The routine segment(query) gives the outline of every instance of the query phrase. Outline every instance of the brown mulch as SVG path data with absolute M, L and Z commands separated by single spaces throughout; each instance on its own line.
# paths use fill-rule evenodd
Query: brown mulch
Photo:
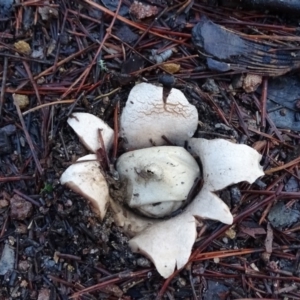
M 267 108 L 268 84 L 272 79 L 266 72 L 259 90 L 248 93 L 235 83 L 241 79 L 240 69 L 223 72 L 209 70 L 206 66 L 206 55 L 194 46 L 191 37 L 192 29 L 203 16 L 237 34 L 277 45 L 298 56 L 299 32 L 297 19 L 274 13 L 217 6 L 217 1 L 151 1 L 152 7 L 131 6 L 134 1 L 33 1 L 29 0 L 12 4 L 11 0 L 0 4 L 0 276 L 0 299 L 184 299 L 300 299 L 300 258 L 299 167 L 299 132 L 276 126 Z M 206 219 L 199 233 L 188 265 L 166 280 L 159 275 L 150 261 L 141 255 L 132 253 L 127 243 L 129 239 L 114 223 L 110 213 L 102 223 L 82 198 L 59 183 L 60 175 L 74 160 L 88 153 L 66 122 L 72 112 L 87 112 L 97 115 L 113 127 L 132 87 L 137 81 L 160 82 L 165 73 L 175 78 L 174 87 L 181 89 L 199 112 L 200 120 L 196 136 L 210 139 L 225 138 L 254 147 L 263 155 L 262 162 L 266 175 L 251 185 L 243 183 L 229 187 L 219 193 L 234 214 L 234 226 L 229 226 Z M 288 67 L 293 71 L 295 59 L 290 61 Z M 284 106 L 279 113 L 284 116 Z M 299 109 L 295 107 L 295 119 Z

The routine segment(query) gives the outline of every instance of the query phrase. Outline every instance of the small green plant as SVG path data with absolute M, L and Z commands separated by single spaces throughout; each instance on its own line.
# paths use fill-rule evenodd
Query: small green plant
M 41 189 L 40 193 L 51 193 L 53 190 L 53 186 L 51 185 L 53 184 L 45 183 L 43 189 Z
M 107 70 L 107 68 L 104 60 L 100 59 L 98 62 L 98 64 L 101 70 L 102 71 L 106 72 Z

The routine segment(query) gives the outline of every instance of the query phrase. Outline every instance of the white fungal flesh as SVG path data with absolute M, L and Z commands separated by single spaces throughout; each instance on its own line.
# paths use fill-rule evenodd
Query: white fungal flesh
M 246 181 L 251 183 L 264 174 L 259 163 L 261 155 L 253 149 L 247 146 L 234 144 L 224 140 L 189 139 L 197 129 L 198 116 L 195 107 L 189 104 L 182 93 L 176 89 L 172 89 L 165 106 L 162 100 L 162 88 L 148 84 L 143 83 L 135 86 L 131 92 L 121 117 L 121 129 L 122 135 L 128 143 L 127 148 L 147 148 L 126 153 L 120 157 L 116 165 L 122 180 L 127 180 L 127 190 L 124 194 L 124 199 L 132 207 L 139 210 L 146 215 L 160 217 L 167 215 L 179 208 L 188 196 L 190 190 L 199 174 L 199 168 L 193 157 L 183 147 L 151 147 L 153 142 L 156 145 L 162 145 L 166 142 L 161 138 L 164 134 L 170 141 L 179 145 L 183 145 L 185 141 L 189 140 L 189 149 L 192 154 L 200 157 L 203 169 L 203 187 L 199 193 L 181 214 L 166 221 L 144 217 L 137 214 L 110 198 L 107 183 L 101 172 L 95 154 L 80 158 L 81 162 L 71 165 L 61 176 L 61 183 L 65 184 L 91 202 L 92 206 L 103 220 L 108 205 L 110 201 L 116 224 L 123 227 L 125 232 L 133 237 L 129 243 L 133 251 L 142 253 L 152 260 L 160 274 L 166 278 L 172 274 L 175 268 L 182 268 L 188 261 L 196 236 L 196 217 L 218 220 L 229 225 L 234 221 L 229 209 L 223 201 L 217 196 L 215 192 L 235 183 Z M 87 148 L 95 152 L 101 147 L 97 130 L 101 129 L 105 147 L 108 151 L 111 146 L 113 138 L 113 131 L 103 121 L 92 115 L 83 113 L 74 113 L 68 121 Z
M 170 93 L 165 105 L 162 98 L 163 90 L 161 87 L 146 83 L 139 83 L 131 91 L 122 113 L 120 123 L 122 136 L 127 144 L 124 145 L 129 149 L 138 149 L 147 147 L 165 145 L 166 141 L 161 137 L 163 136 L 176 145 L 183 146 L 185 141 L 192 137 L 197 128 L 198 122 L 198 114 L 195 106 L 191 105 L 180 90 L 173 88 Z
M 91 114 L 87 113 L 72 113 L 71 117 L 67 121 L 70 126 L 71 126 L 78 136 L 81 141 L 87 149 L 88 149 L 95 154 L 98 149 L 102 148 L 99 137 L 99 130 L 101 130 L 101 134 L 106 150 L 108 150 L 111 148 L 113 140 L 114 132 L 106 123 L 97 117 Z
M 113 215 L 114 220 L 117 226 L 119 226 L 123 228 L 123 229 L 128 235 L 132 237 L 136 235 L 152 225 L 158 222 L 159 220 L 150 219 L 136 214 L 129 210 L 125 207 L 121 205 L 117 202 L 112 200 L 110 204 L 110 206 L 114 214 Z
M 199 156 L 203 167 L 203 178 L 206 188 L 211 191 L 215 191 L 220 190 L 228 186 L 239 182 L 246 181 L 249 183 L 253 183 L 257 178 L 264 175 L 262 168 L 260 165 L 261 155 L 255 150 L 247 145 L 237 144 L 221 139 L 210 140 L 194 138 L 189 140 L 189 148 L 192 153 Z
M 186 212 L 196 217 L 199 217 L 203 219 L 210 219 L 219 221 L 226 224 L 232 224 L 233 220 L 233 217 L 227 205 L 217 196 L 212 192 L 208 190 L 206 186 L 203 187 L 196 197 L 193 200 L 187 208 Z
M 178 216 L 167 221 L 168 226 L 164 223 L 160 223 L 153 225 L 132 239 L 129 243 L 133 251 L 142 253 L 152 260 L 160 274 L 166 278 L 172 274 L 177 264 L 177 268 L 181 268 L 187 263 L 194 241 L 189 235 L 190 243 L 184 240 L 185 236 L 180 236 L 194 231 L 190 228 L 179 227 L 181 226 L 188 226 L 185 218 L 191 218 L 195 223 L 195 217 L 211 219 L 220 221 L 226 224 L 232 224 L 233 218 L 227 205 L 218 197 L 213 192 L 226 187 L 231 184 L 243 181 L 247 181 L 251 183 L 264 174 L 259 163 L 261 156 L 256 150 L 244 145 L 237 145 L 224 140 L 216 139 L 218 140 L 192 139 L 190 143 L 191 152 L 200 156 L 203 169 L 203 174 L 204 184 L 201 190 L 184 212 Z M 183 248 L 182 243 L 186 243 Z M 180 248 L 180 252 L 175 251 Z
M 173 272 L 177 265 L 178 270 L 183 267 L 187 262 L 191 253 L 191 250 L 196 238 L 196 222 L 195 218 L 187 214 L 183 214 L 166 221 L 162 221 L 149 227 L 129 241 L 129 244 L 133 252 L 138 252 L 145 255 L 154 263 L 157 270 L 163 278 L 168 278 Z
M 132 151 L 124 154 L 118 159 L 117 165 L 117 169 L 120 175 L 121 180 L 127 180 L 127 195 L 125 195 L 125 200 L 130 207 L 139 209 L 145 214 L 152 217 L 161 217 L 169 214 L 180 207 L 182 203 L 186 200 L 191 189 L 195 181 L 200 175 L 199 166 L 193 157 L 182 147 L 168 146 L 162 146 L 160 147 L 154 147 Z
M 106 213 L 109 201 L 110 200 L 108 186 L 106 180 L 100 171 L 100 166 L 98 161 L 96 155 L 91 154 L 86 156 L 82 157 L 75 163 L 68 167 L 65 171 L 61 176 L 60 180 L 61 184 L 66 184 L 70 189 L 79 194 L 89 201 L 95 213 L 99 214 L 100 218 L 103 219 Z

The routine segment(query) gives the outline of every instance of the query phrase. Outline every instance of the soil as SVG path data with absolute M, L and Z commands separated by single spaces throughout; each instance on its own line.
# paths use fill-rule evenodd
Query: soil
M 263 11 L 241 10 L 238 6 L 230 7 L 217 6 L 217 1 L 153 1 L 135 6 L 134 14 L 130 13 L 131 0 L 93 2 L 88 0 L 74 1 L 61 1 L 17 2 L 7 1 L 0 5 L 0 292 L 0 299 L 36 299 L 40 300 L 89 299 L 254 299 L 300 299 L 300 267 L 299 160 L 299 132 L 287 126 L 299 121 L 297 105 L 284 116 L 289 118 L 282 129 L 270 116 L 267 107 L 269 76 L 264 76 L 259 90 L 246 93 L 242 82 L 246 72 L 238 70 L 215 71 L 207 68 L 205 53 L 200 53 L 191 40 L 192 29 L 204 16 L 217 24 L 244 35 L 262 35 L 274 45 L 298 52 L 299 32 L 297 18 Z M 218 192 L 234 214 L 234 224 L 230 226 L 209 220 L 203 220 L 205 226 L 198 229 L 198 236 L 188 265 L 166 280 L 159 275 L 150 261 L 142 255 L 133 253 L 128 246 L 129 237 L 115 224 L 110 210 L 102 222 L 92 211 L 84 199 L 60 184 L 59 179 L 64 170 L 78 158 L 88 153 L 66 121 L 73 112 L 88 112 L 101 118 L 113 128 L 124 105 L 130 90 L 136 82 L 164 83 L 160 77 L 166 74 L 172 75 L 171 85 L 182 90 L 199 112 L 199 125 L 195 136 L 209 139 L 222 138 L 252 146 L 263 155 L 262 162 L 266 175 L 253 184 L 241 183 Z M 140 16 L 137 7 L 149 4 L 156 7 L 145 8 Z M 272 106 L 272 111 L 285 108 L 282 100 L 279 108 Z M 117 156 L 123 152 L 120 138 Z

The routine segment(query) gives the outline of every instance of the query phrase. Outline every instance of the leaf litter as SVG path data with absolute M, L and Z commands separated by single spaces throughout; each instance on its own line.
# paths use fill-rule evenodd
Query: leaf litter
M 59 15 L 43 21 L 37 9 L 44 7 L 41 3 L 26 2 L 7 7 L 0 22 L 1 36 L 1 53 L 0 134 L 0 154 L 0 200 L 8 201 L 16 194 L 32 204 L 33 210 L 24 220 L 11 220 L 9 206 L 0 207 L 0 251 L 3 256 L 5 244 L 13 239 L 16 262 L 9 271 L 0 276 L 0 295 L 5 299 L 12 297 L 17 299 L 36 298 L 46 289 L 51 299 L 83 295 L 98 299 L 105 297 L 120 297 L 120 289 L 124 299 L 150 299 L 166 297 L 194 299 L 203 297 L 206 290 L 213 293 L 214 285 L 207 284 L 210 280 L 225 287 L 216 297 L 242 298 L 251 297 L 279 298 L 283 297 L 292 298 L 299 297 L 298 258 L 299 241 L 298 206 L 299 191 L 286 185 L 291 176 L 299 181 L 297 153 L 299 137 L 298 129 L 276 123 L 268 106 L 272 88 L 272 77 L 297 68 L 298 24 L 291 13 L 288 18 L 280 14 L 275 18 L 270 14 L 226 8 L 201 1 L 193 3 L 189 1 L 181 7 L 158 3 L 153 3 L 163 12 L 150 20 L 140 21 L 132 19 L 128 12 L 131 3 L 123 2 L 120 8 L 116 4 L 113 10 L 122 12 L 118 15 L 101 4 L 85 0 L 80 4 L 48 3 Z M 269 214 L 276 203 L 281 203 L 281 211 L 295 211 L 295 222 L 274 228 L 272 251 L 268 266 L 259 254 L 266 251 L 264 234 L 256 234 L 256 238 L 237 235 L 232 241 L 224 235 L 230 226 L 204 220 L 204 227 L 197 227 L 197 239 L 188 265 L 182 270 L 177 271 L 165 282 L 150 264 L 141 264 L 142 255 L 132 253 L 128 245 L 129 237 L 115 224 L 110 211 L 102 224 L 99 219 L 79 196 L 59 184 L 58 179 L 66 167 L 88 152 L 81 144 L 72 130 L 65 125 L 72 112 L 88 112 L 104 119 L 113 127 L 136 80 L 157 83 L 158 77 L 165 71 L 163 63 L 174 63 L 180 65 L 180 70 L 175 73 L 175 87 L 183 91 L 200 115 L 196 137 L 208 139 L 223 138 L 253 146 L 260 142 L 259 150 L 263 157 L 262 165 L 267 175 L 251 185 L 244 183 L 236 184 L 241 194 L 241 199 L 228 197 L 231 212 L 234 216 L 234 225 L 247 220 L 258 224 L 267 232 Z M 205 16 L 223 32 L 239 37 L 249 48 L 248 57 L 231 57 L 225 60 L 214 57 L 207 66 L 207 53 L 194 48 L 191 40 L 192 28 Z M 231 85 L 234 75 L 246 70 L 266 76 L 260 93 L 252 92 L 247 94 L 238 88 L 232 90 Z M 29 109 L 35 108 L 34 112 L 19 111 L 13 106 L 13 93 L 29 96 Z M 113 32 L 126 24 L 139 38 L 124 44 Z M 130 73 L 122 69 L 122 64 L 133 53 L 141 57 L 144 63 Z M 150 62 L 149 55 L 154 48 L 159 54 L 172 48 L 173 54 L 164 62 Z M 21 41 L 28 43 L 32 52 L 42 47 L 44 55 L 31 56 L 15 48 L 14 44 Z M 207 78 L 212 78 L 218 87 L 213 94 L 201 89 Z M 297 108 L 293 107 L 292 114 L 287 119 L 297 122 Z M 24 273 L 20 263 L 25 260 L 32 266 Z M 127 77 L 117 95 L 114 91 L 121 79 Z M 269 64 L 260 60 L 266 57 L 279 58 Z M 53 191 L 42 191 L 46 183 L 52 185 Z M 100 70 L 99 60 L 104 61 L 107 69 Z M 55 41 L 55 46 L 46 56 L 51 41 Z M 248 127 L 248 119 L 255 122 L 256 126 Z M 14 125 L 14 130 L 7 132 L 6 127 Z M 114 87 L 113 76 L 120 79 Z M 92 102 L 99 95 L 101 102 Z M 59 251 L 58 261 L 52 260 Z M 253 272 L 253 262 L 259 271 Z M 116 146 L 114 142 L 118 156 L 121 148 Z M 90 18 L 93 12 L 98 18 Z M 257 53 L 261 46 L 263 53 Z M 298 98 L 291 97 L 291 102 Z

